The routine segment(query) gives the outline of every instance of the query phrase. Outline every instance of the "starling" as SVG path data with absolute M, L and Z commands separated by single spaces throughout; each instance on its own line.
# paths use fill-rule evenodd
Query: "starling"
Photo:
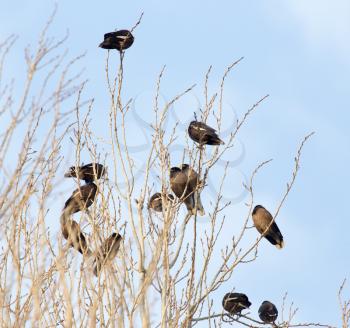
M 68 240 L 69 245 L 80 252 L 80 253 L 84 255 L 88 255 L 91 253 L 84 235 L 81 231 L 79 225 L 76 221 L 72 220 L 67 220 L 69 221 L 61 222 L 61 228 L 63 236 L 66 240 Z
M 76 177 L 80 179 L 85 181 L 87 183 L 93 182 L 95 180 L 99 179 L 106 174 L 106 170 L 102 164 L 96 163 L 90 163 L 79 167 L 74 166 L 70 167 L 68 171 L 64 176 L 67 177 Z
M 63 211 L 67 214 L 72 214 L 83 210 L 88 208 L 88 207 L 92 205 L 95 199 L 97 190 L 97 186 L 93 183 L 88 183 L 73 191 L 72 195 L 71 196 L 65 203 L 65 205 Z
M 96 277 L 100 273 L 102 266 L 113 260 L 116 256 L 120 247 L 120 242 L 121 244 L 122 239 L 121 235 L 116 233 L 112 233 L 112 235 L 105 240 L 100 248 L 96 257 L 95 264 L 93 271 Z
M 284 244 L 282 235 L 276 223 L 272 222 L 273 218 L 270 212 L 266 210 L 263 206 L 257 204 L 253 210 L 252 215 L 253 221 L 255 226 L 259 233 L 264 235 L 264 236 L 270 243 L 274 245 L 279 249 L 283 248 Z
M 157 212 L 162 212 L 163 207 L 162 206 L 162 194 L 158 192 L 154 194 L 153 194 L 149 201 L 148 208 L 150 208 Z M 167 194 L 166 196 L 166 200 L 171 202 L 174 200 L 174 196 L 170 194 Z
M 202 122 L 194 121 L 192 121 L 189 126 L 188 128 L 188 132 L 191 139 L 201 145 L 217 145 L 224 144 L 224 143 L 218 136 L 215 129 L 214 129 Z
M 240 314 L 242 310 L 249 308 L 251 305 L 251 303 L 246 295 L 241 293 L 226 293 L 224 297 L 222 303 L 224 309 L 232 315 L 239 314 Z
M 115 49 L 120 51 L 120 52 L 128 48 L 133 44 L 134 40 L 134 38 L 131 32 L 127 30 L 119 30 L 117 31 L 104 34 L 104 41 L 98 46 L 105 49 Z
M 264 301 L 261 305 L 258 311 L 260 319 L 265 323 L 274 323 L 278 316 L 278 311 L 275 305 L 272 303 L 268 301 Z
M 198 190 L 201 186 L 201 182 L 197 173 L 187 164 L 183 164 L 179 167 L 172 167 L 170 171 L 170 185 L 172 190 L 178 198 L 183 200 L 189 212 L 194 215 L 198 209 L 199 214 L 203 216 L 205 213 L 203 206 L 201 202 L 200 195 Z

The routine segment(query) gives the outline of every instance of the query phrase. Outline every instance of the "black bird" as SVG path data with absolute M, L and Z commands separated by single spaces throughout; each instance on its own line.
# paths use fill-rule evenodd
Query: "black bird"
M 73 192 L 70 198 L 65 202 L 64 211 L 70 214 L 72 214 L 86 209 L 93 204 L 93 203 L 95 199 L 97 190 L 97 186 L 93 183 L 88 183 L 73 191 Z
M 253 221 L 255 226 L 259 233 L 264 235 L 264 236 L 271 244 L 275 245 L 278 249 L 282 249 L 284 245 L 283 237 L 277 225 L 273 220 L 271 213 L 262 206 L 257 204 L 253 210 L 252 215 Z
M 106 170 L 102 164 L 96 163 L 91 163 L 78 167 L 74 166 L 70 167 L 68 171 L 63 175 L 66 177 L 75 177 L 85 181 L 87 183 L 89 183 L 97 179 L 99 179 L 106 174 Z
M 91 252 L 87 244 L 86 238 L 85 237 L 83 233 L 81 232 L 79 224 L 76 221 L 72 220 L 68 220 L 64 222 L 61 222 L 61 228 L 63 236 L 67 241 L 68 239 L 69 246 L 70 246 L 79 251 L 81 254 L 85 255 L 89 255 L 92 253 Z
M 133 44 L 134 40 L 134 38 L 131 32 L 127 30 L 119 30 L 117 31 L 104 34 L 104 41 L 98 46 L 105 49 L 115 49 L 121 51 L 122 51 L 128 48 Z
M 194 215 L 198 211 L 201 216 L 206 215 L 200 198 L 199 189 L 202 183 L 196 171 L 195 171 L 187 164 L 182 164 L 180 168 L 178 167 L 172 167 L 170 171 L 170 185 L 172 190 L 178 198 L 184 201 L 188 211 Z
M 251 303 L 246 295 L 242 293 L 226 293 L 222 301 L 223 308 L 232 315 L 239 314 L 240 314 L 242 310 L 249 308 L 251 305 Z
M 201 145 L 217 145 L 224 144 L 224 143 L 218 136 L 215 129 L 214 129 L 202 122 L 194 121 L 192 121 L 189 126 L 188 128 L 188 132 L 191 139 Z
M 116 256 L 120 247 L 120 246 L 122 239 L 121 235 L 116 233 L 112 233 L 111 236 L 106 239 L 101 246 L 97 254 L 93 271 L 96 276 L 98 276 L 101 270 L 102 266 L 107 264 L 113 260 Z
M 258 311 L 260 319 L 265 323 L 274 323 L 278 316 L 278 311 L 275 305 L 272 303 L 268 301 L 264 301 L 261 305 Z
M 149 210 L 150 208 L 157 212 L 162 212 L 163 207 L 162 204 L 162 194 L 158 192 L 154 194 L 153 194 L 150 199 L 148 205 Z M 174 201 L 174 196 L 170 194 L 167 194 L 165 199 L 170 202 Z

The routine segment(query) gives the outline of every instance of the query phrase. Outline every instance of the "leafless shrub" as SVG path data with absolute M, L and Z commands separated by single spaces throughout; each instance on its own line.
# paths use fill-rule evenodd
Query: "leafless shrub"
M 109 139 L 104 141 L 91 127 L 91 114 L 94 104 L 92 99 L 83 100 L 85 83 L 80 72 L 76 73 L 76 66 L 83 56 L 67 59 L 68 53 L 62 49 L 69 35 L 57 40 L 47 36 L 54 13 L 44 28 L 34 51 L 29 47 L 25 50 L 26 81 L 22 90 L 15 89 L 13 80 L 3 81 L 6 58 L 15 44 L 17 37 L 11 36 L 0 45 L 0 118 L 6 125 L 2 124 L 0 147 L 0 206 L 2 251 L 0 259 L 1 326 L 24 326 L 27 322 L 34 326 L 111 326 L 126 327 L 136 325 L 159 327 L 190 327 L 204 321 L 216 326 L 234 322 L 251 328 L 265 325 L 252 315 L 231 316 L 225 313 L 214 313 L 211 295 L 243 264 L 256 260 L 262 237 L 249 241 L 246 235 L 254 202 L 254 178 L 271 159 L 258 164 L 244 188 L 249 196 L 246 216 L 241 221 L 240 231 L 227 243 L 220 238 L 231 203 L 223 200 L 223 187 L 229 173 L 229 165 L 225 166 L 217 183 L 217 196 L 207 210 L 208 219 L 205 229 L 197 229 L 201 218 L 184 213 L 181 201 L 167 202 L 166 195 L 171 192 L 169 184 L 170 167 L 187 162 L 201 175 L 200 192 L 205 193 L 208 178 L 225 152 L 234 146 L 237 135 L 248 119 L 268 96 L 264 96 L 233 123 L 231 132 L 223 146 L 212 148 L 210 152 L 185 140 L 181 159 L 175 164 L 170 151 L 180 133 L 177 123 L 169 130 L 166 121 L 176 102 L 194 89 L 194 85 L 176 95 L 162 107 L 159 102 L 161 85 L 165 72 L 164 67 L 158 76 L 153 106 L 152 141 L 140 169 L 128 144 L 127 118 L 130 114 L 132 100 L 123 100 L 122 93 L 124 82 L 124 53 L 120 53 L 120 65 L 117 73 L 110 70 L 110 57 L 117 53 L 107 52 L 105 71 L 110 101 L 108 117 Z M 84 161 L 99 162 L 108 166 L 108 178 L 96 181 L 99 196 L 90 208 L 75 216 L 87 237 L 92 253 L 83 257 L 63 241 L 60 229 L 52 233 L 59 224 L 60 210 L 63 206 L 65 198 L 59 188 L 63 170 L 70 164 L 80 165 Z M 241 58 L 226 68 L 216 93 L 209 94 L 208 85 L 211 69 L 206 74 L 204 84 L 204 107 L 199 115 L 202 121 L 213 119 L 219 132 L 223 121 L 223 100 L 226 80 L 231 71 L 241 62 Z M 116 260 L 103 267 L 97 278 L 93 275 L 94 262 L 103 242 L 114 232 L 120 233 L 123 238 Z M 293 185 L 299 169 L 302 150 L 311 133 L 302 140 L 296 154 L 294 171 L 274 214 L 275 220 Z M 318 323 L 294 324 L 295 310 L 291 307 L 287 316 L 283 316 L 277 327 L 321 326 L 332 327 Z M 161 213 L 154 213 L 146 207 L 150 196 L 157 191 L 162 193 L 164 205 Z M 64 162 L 65 148 L 72 142 L 75 148 L 74 163 Z M 341 302 L 344 328 L 349 326 L 349 302 Z M 212 261 L 217 254 L 221 256 L 219 266 Z M 52 204 L 58 202 L 59 210 L 51 210 Z M 285 313 L 285 301 L 280 312 Z M 140 24 L 141 17 L 132 30 Z M 107 151 L 101 152 L 102 144 Z M 63 194 L 69 196 L 71 191 Z

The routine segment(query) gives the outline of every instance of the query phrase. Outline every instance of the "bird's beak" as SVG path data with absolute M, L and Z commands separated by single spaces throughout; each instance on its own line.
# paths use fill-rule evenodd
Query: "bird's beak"
M 71 173 L 70 172 L 66 172 L 64 175 L 64 177 L 69 178 L 67 177 L 72 177 Z

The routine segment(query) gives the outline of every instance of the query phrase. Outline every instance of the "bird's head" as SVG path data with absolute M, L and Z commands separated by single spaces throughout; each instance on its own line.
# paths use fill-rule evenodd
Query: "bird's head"
M 253 210 L 252 214 L 254 215 L 258 210 L 264 208 L 264 207 L 260 205 L 256 205 Z
M 171 194 L 167 194 L 167 199 L 170 201 L 174 201 L 175 199 L 173 195 Z
M 180 166 L 181 170 L 185 170 L 189 168 L 189 164 L 181 164 Z
M 160 199 L 161 201 L 161 193 L 157 192 L 158 193 L 153 194 L 149 200 L 148 208 L 152 208 L 152 203 Z
M 178 167 L 172 167 L 170 170 L 170 178 L 172 178 L 176 176 L 180 171 L 181 173 L 181 169 Z
M 118 233 L 114 232 L 114 234 L 113 232 L 109 238 L 111 240 L 118 241 L 122 239 L 122 236 Z

